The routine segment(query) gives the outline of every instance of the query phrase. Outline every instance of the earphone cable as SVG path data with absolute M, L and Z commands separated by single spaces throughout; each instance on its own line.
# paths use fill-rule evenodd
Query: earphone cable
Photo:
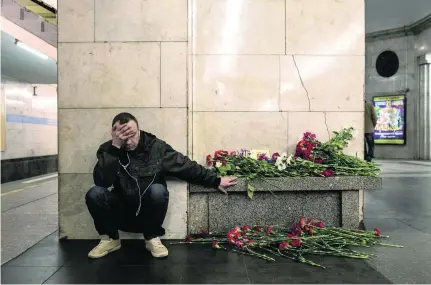
M 127 152 L 126 153 L 128 159 L 128 163 L 125 165 L 122 164 L 120 160 L 119 161 L 120 164 L 129 176 L 135 181 L 138 188 L 139 204 L 138 208 L 136 212 L 136 216 L 138 216 L 140 212 L 142 203 L 142 198 L 146 192 L 149 188 L 154 182 L 157 174 L 154 174 L 154 176 L 151 182 L 146 188 L 142 194 L 141 195 L 141 191 L 138 179 L 133 176 L 128 172 L 127 168 L 129 165 L 131 161 L 129 156 Z

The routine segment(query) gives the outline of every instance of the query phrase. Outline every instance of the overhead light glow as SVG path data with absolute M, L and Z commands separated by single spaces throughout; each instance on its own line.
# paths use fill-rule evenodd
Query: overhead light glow
M 18 40 L 16 40 L 16 45 L 21 48 L 40 57 L 44 59 L 48 59 L 48 56 L 44 54 L 43 54 L 36 50 L 24 44 Z

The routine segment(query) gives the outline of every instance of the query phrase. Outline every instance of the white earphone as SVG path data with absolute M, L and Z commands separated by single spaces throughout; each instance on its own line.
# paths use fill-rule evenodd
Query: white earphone
M 119 161 L 120 164 L 129 176 L 135 181 L 138 188 L 139 198 L 139 205 L 136 214 L 137 217 L 140 211 L 142 202 L 142 198 L 146 192 L 153 183 L 155 179 L 156 175 L 156 173 L 154 176 L 151 182 L 147 187 L 141 195 L 141 191 L 140 186 L 138 180 L 138 179 L 134 177 L 128 172 L 127 167 L 129 166 L 130 162 L 130 158 L 127 152 L 126 153 L 128 160 L 127 164 L 125 165 L 122 164 L 120 160 Z

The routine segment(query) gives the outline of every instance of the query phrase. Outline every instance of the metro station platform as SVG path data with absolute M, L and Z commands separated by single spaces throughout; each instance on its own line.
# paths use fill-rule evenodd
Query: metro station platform
M 56 176 L 42 177 L 2 185 L 2 283 L 146 283 L 333 283 L 429 283 L 431 279 L 431 246 L 431 186 L 431 163 L 422 161 L 377 161 L 382 169 L 383 189 L 376 191 L 367 191 L 365 195 L 365 227 L 370 228 L 379 227 L 382 233 L 391 237 L 389 243 L 404 245 L 402 249 L 386 247 L 379 247 L 371 249 L 378 257 L 368 260 L 359 260 L 329 257 L 316 257 L 312 259 L 328 268 L 322 269 L 279 258 L 275 264 L 251 257 L 211 249 L 210 245 L 169 245 L 169 241 L 164 241 L 170 251 L 168 259 L 154 260 L 145 249 L 143 241 L 137 240 L 125 240 L 121 250 L 99 260 L 88 260 L 87 253 L 98 241 L 71 240 L 59 242 L 57 238 L 57 202 Z

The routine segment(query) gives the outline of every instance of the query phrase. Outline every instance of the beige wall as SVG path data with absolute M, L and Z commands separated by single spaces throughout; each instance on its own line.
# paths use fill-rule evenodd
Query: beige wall
M 1 159 L 4 160 L 54 155 L 58 154 L 57 143 L 57 98 L 56 85 L 41 84 L 39 85 L 24 83 L 12 78 L 3 75 L 1 82 L 2 107 L 7 115 L 4 131 L 4 138 L 5 148 L 1 153 Z M 37 96 L 32 95 L 36 86 L 36 92 Z
M 314 131 L 323 140 L 328 139 L 329 132 L 352 125 L 357 128 L 357 137 L 349 148 L 349 153 L 362 155 L 362 142 L 364 63 L 364 4 L 362 0 L 188 0 L 97 0 L 93 1 L 79 0 L 59 0 L 59 107 L 60 235 L 72 238 L 91 238 L 97 236 L 84 203 L 84 194 L 92 186 L 91 170 L 96 161 L 95 153 L 99 144 L 109 137 L 109 124 L 113 116 L 120 111 L 129 111 L 137 115 L 145 130 L 152 132 L 202 163 L 205 155 L 217 149 L 268 148 L 272 151 L 291 151 L 303 131 Z M 182 238 L 186 234 L 187 184 L 173 181 L 170 185 L 171 203 L 166 223 L 169 238 Z

